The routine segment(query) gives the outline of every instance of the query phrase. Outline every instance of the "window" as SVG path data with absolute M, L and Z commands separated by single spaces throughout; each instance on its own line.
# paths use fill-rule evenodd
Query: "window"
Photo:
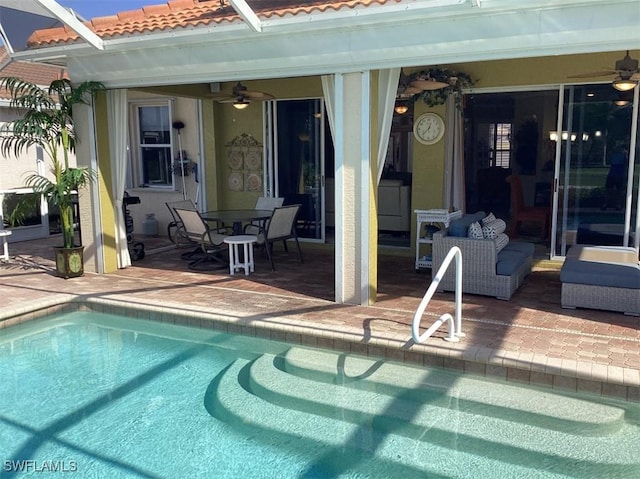
M 510 166 L 511 147 L 511 135 L 512 125 L 509 123 L 490 123 L 490 141 L 494 153 L 493 164 L 490 166 L 497 166 L 507 168 Z
M 137 150 L 139 183 L 145 186 L 154 187 L 173 187 L 172 160 L 172 146 L 171 123 L 169 103 L 159 104 L 136 105 L 137 135 L 138 146 Z

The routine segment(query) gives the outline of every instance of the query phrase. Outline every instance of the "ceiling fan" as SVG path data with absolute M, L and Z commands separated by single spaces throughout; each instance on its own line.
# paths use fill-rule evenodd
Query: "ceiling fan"
M 593 72 L 569 76 L 569 78 L 588 78 L 593 77 L 615 75 L 612 85 L 615 88 L 620 91 L 628 91 L 634 88 L 637 83 L 640 82 L 640 78 L 639 61 L 630 57 L 628 49 L 626 55 L 621 59 L 616 61 L 614 69 L 607 69 L 597 72 Z
M 428 90 L 435 90 L 447 87 L 447 83 L 442 82 L 431 79 L 414 78 L 413 76 L 404 74 L 403 70 L 401 70 L 399 80 L 396 98 L 396 105 L 394 109 L 395 112 L 401 115 L 407 112 L 409 108 L 409 99 L 415 95 Z
M 409 98 L 424 91 L 441 89 L 450 86 L 446 83 L 430 79 L 413 78 L 411 75 L 405 75 L 401 69 L 400 75 L 397 96 L 399 98 Z
M 269 93 L 257 91 L 251 91 L 247 89 L 247 87 L 240 82 L 237 82 L 230 93 L 222 93 L 218 99 L 216 100 L 221 103 L 232 103 L 236 109 L 244 109 L 248 107 L 251 101 L 262 101 L 276 98 Z

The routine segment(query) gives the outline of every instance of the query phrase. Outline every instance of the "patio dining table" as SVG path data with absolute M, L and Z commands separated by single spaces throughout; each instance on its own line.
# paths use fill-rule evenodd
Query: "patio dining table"
M 207 211 L 201 214 L 202 218 L 206 221 L 214 221 L 223 224 L 233 223 L 233 235 L 242 235 L 243 223 L 247 223 L 255 221 L 265 221 L 270 218 L 272 214 L 272 210 L 240 209 L 231 209 L 227 210 L 221 210 Z

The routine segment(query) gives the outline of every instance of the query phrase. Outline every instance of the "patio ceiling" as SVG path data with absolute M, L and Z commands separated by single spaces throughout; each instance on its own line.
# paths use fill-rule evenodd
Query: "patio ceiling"
M 317 9 L 286 16 L 251 15 L 250 1 L 233 0 L 232 5 L 239 14 L 234 21 L 152 30 L 111 37 L 101 35 L 104 49 L 97 54 L 96 48 L 86 41 L 60 42 L 16 54 L 16 58 L 66 64 L 74 81 L 99 80 L 111 88 L 291 77 L 404 66 L 414 66 L 585 53 L 620 51 L 640 48 L 640 2 L 636 0 L 531 0 L 527 1 L 495 0 L 414 0 L 350 2 L 350 8 Z

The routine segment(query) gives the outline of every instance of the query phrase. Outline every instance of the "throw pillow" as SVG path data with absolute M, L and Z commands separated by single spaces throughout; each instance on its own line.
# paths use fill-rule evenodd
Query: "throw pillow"
M 493 213 L 489 213 L 486 217 L 482 219 L 482 224 L 483 226 L 496 220 L 496 218 Z
M 496 253 L 498 253 L 503 249 L 506 247 L 509 242 L 509 238 L 506 234 L 502 233 L 499 233 L 495 240 L 496 248 Z
M 483 233 L 482 228 L 479 222 L 477 221 L 469 225 L 468 233 L 468 237 L 472 239 L 483 239 Z
M 505 229 L 506 229 L 506 225 L 504 221 L 500 219 L 497 219 L 492 222 L 485 224 L 482 228 L 482 234 L 485 239 L 495 239 L 499 234 L 504 233 Z

